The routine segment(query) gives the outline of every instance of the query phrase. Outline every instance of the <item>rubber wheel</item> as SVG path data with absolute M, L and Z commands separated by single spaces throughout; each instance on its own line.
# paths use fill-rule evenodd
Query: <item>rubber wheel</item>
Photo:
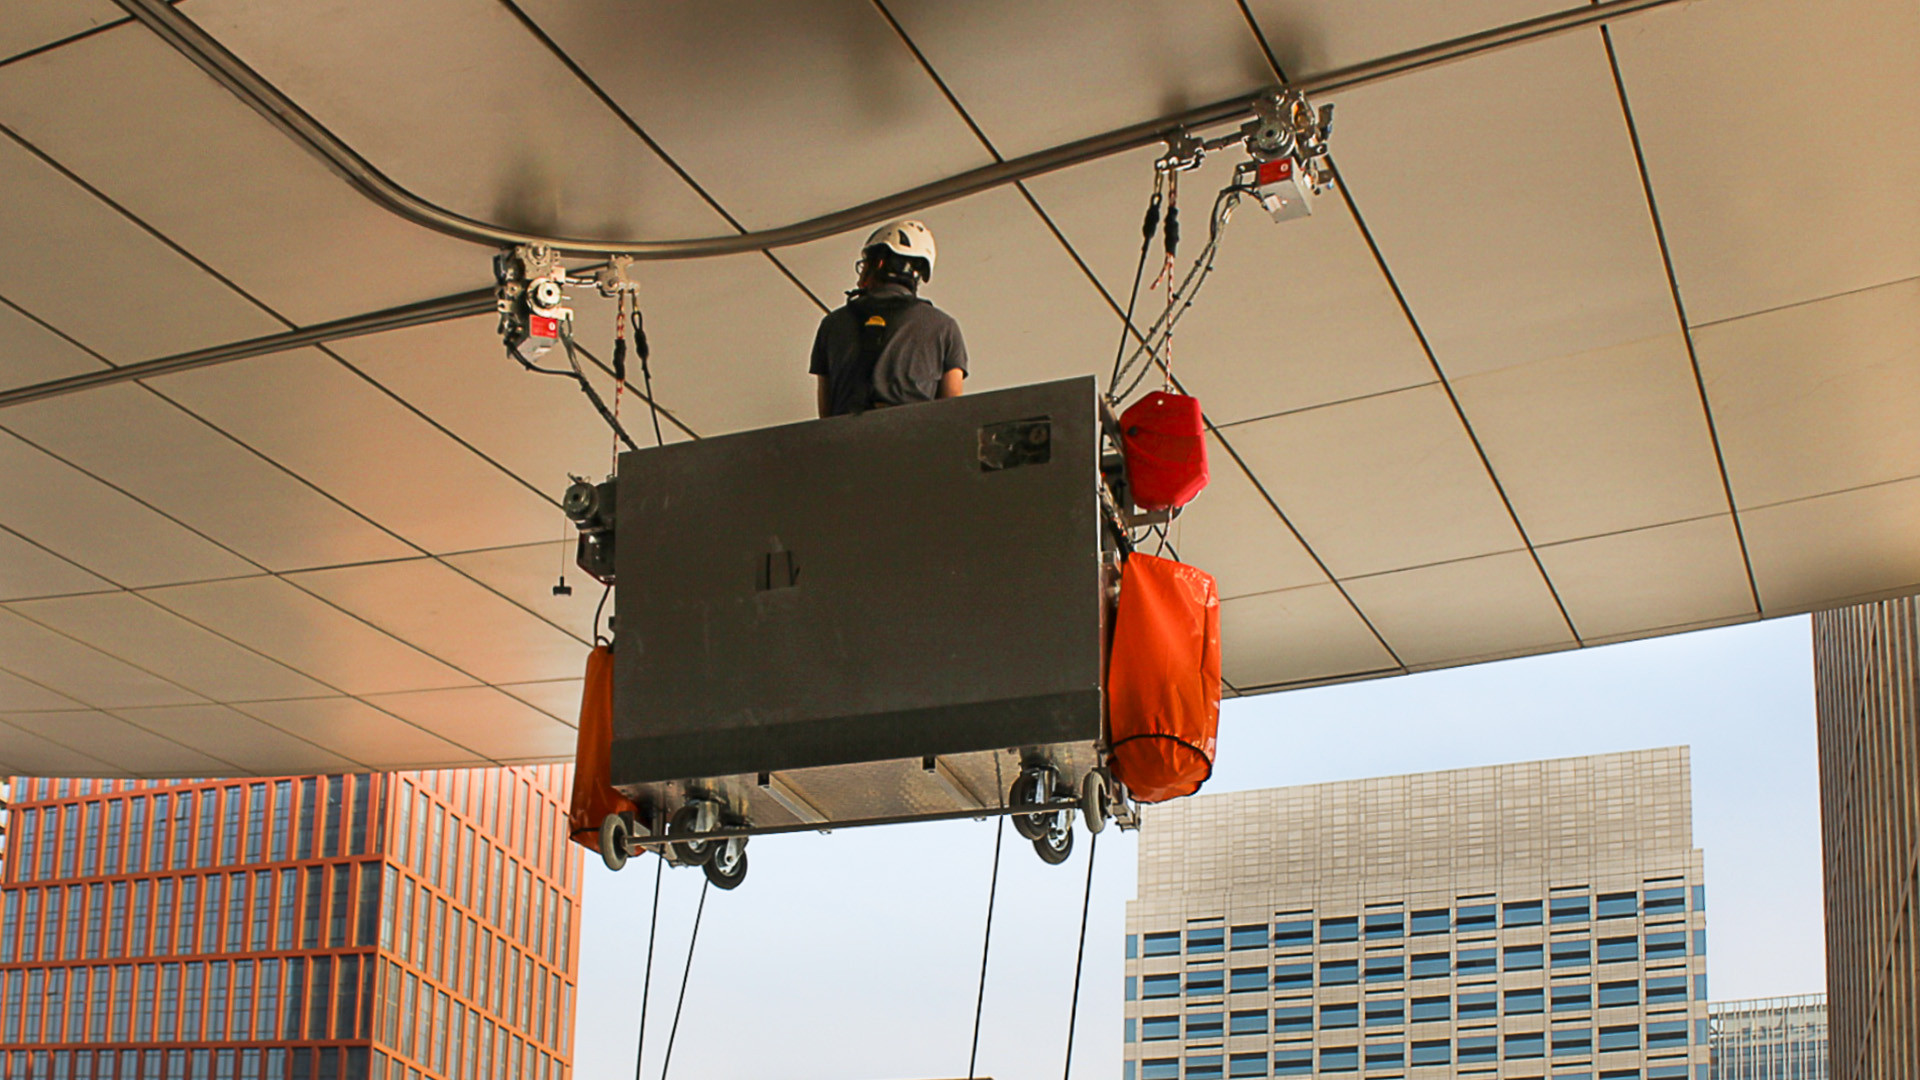
M 671 845 L 675 861 L 683 865 L 705 865 L 712 856 L 715 846 L 712 841 L 704 840 L 677 841 Z M 682 836 L 695 832 L 701 809 L 697 803 L 689 802 L 681 806 L 670 818 L 667 830 L 668 836 Z
M 1045 777 L 1042 770 L 1026 770 L 1014 781 L 1009 794 L 1009 804 L 1016 807 L 1038 805 L 1044 801 Z M 1049 814 L 1044 813 L 1012 814 L 1011 819 L 1016 832 L 1025 839 L 1038 842 L 1047 834 Z
M 607 868 L 616 872 L 622 869 L 628 860 L 628 828 L 623 815 L 616 813 L 604 817 L 599 830 L 599 851 Z
M 747 874 L 748 864 L 744 837 L 731 837 L 713 843 L 709 859 L 703 866 L 703 871 L 710 882 L 720 889 L 731 890 L 739 886 Z
M 1104 769 L 1094 769 L 1087 774 L 1082 785 L 1080 807 L 1087 830 L 1091 834 L 1099 834 L 1106 825 L 1110 812 L 1111 802 L 1110 787 Z
M 1052 820 L 1047 830 L 1039 837 L 1033 840 L 1034 848 L 1044 862 L 1053 865 L 1064 863 L 1070 856 L 1074 845 L 1073 816 L 1071 812 L 1063 811 L 1048 815 Z

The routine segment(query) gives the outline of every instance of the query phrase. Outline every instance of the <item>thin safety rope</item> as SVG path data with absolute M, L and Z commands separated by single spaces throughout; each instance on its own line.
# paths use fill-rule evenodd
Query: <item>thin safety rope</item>
M 1145 264 L 1153 237 L 1159 225 L 1163 178 L 1156 172 L 1155 185 L 1143 223 L 1143 239 L 1135 271 L 1108 387 L 1108 394 L 1110 399 L 1117 388 L 1121 372 L 1120 366 L 1124 357 L 1128 335 L 1131 330 Z
M 663 1062 L 660 1080 L 666 1080 L 677 1033 L 699 931 L 706 897 L 711 883 L 711 879 L 705 879 L 703 883 L 689 944 L 688 952 L 680 990 Z
M 1005 820 L 1004 814 L 996 818 L 996 837 L 982 951 L 982 958 L 976 1002 L 976 1008 L 967 1077 L 971 1080 L 975 1077 L 984 1001 L 985 980 L 987 976 L 993 918 Z
M 663 856 L 656 861 L 656 878 L 649 929 L 649 939 L 643 984 L 642 1005 L 640 1017 L 638 1045 L 636 1055 L 635 1080 L 641 1080 L 645 1032 L 650 996 L 650 987 L 656 938 L 661 884 L 665 861 Z M 598 616 L 596 612 L 596 640 L 598 636 Z
M 1070 1010 L 1063 1080 L 1070 1080 L 1074 1033 L 1077 1020 L 1077 1007 L 1083 969 L 1095 856 L 1097 852 L 1098 833 L 1091 833 L 1089 837 L 1088 862 L 1085 890 L 1083 897 L 1083 909 Z

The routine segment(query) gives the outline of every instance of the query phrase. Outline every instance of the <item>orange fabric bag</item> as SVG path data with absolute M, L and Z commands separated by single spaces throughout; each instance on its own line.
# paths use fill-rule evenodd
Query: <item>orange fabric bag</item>
M 637 811 L 636 805 L 613 788 L 610 781 L 611 716 L 613 705 L 613 653 L 607 645 L 596 645 L 588 656 L 577 736 L 575 768 L 568 815 L 571 839 L 592 851 L 599 852 L 599 831 L 604 818 L 612 813 Z
M 1129 556 L 1123 568 L 1108 674 L 1111 771 L 1140 802 L 1151 803 L 1193 794 L 1210 775 L 1215 753 L 1221 691 L 1218 600 L 1214 578 L 1194 567 L 1137 552 Z

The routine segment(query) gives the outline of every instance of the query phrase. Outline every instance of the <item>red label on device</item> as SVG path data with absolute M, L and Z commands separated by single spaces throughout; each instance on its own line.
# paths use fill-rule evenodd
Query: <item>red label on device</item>
M 1261 163 L 1258 168 L 1256 182 L 1262 186 L 1291 178 L 1293 173 L 1293 163 L 1291 159 L 1280 159 Z
M 532 315 L 529 319 L 529 333 L 531 337 L 552 338 L 557 338 L 557 320 L 551 317 Z

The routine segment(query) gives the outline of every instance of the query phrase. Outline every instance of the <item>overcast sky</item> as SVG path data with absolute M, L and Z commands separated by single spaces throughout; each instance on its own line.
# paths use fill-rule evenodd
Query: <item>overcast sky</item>
M 1817 792 L 1809 633 L 1806 619 L 1791 619 L 1409 677 L 1275 695 L 1226 704 L 1213 791 L 1239 790 L 1681 744 L 1692 746 L 1695 843 L 1705 850 L 1709 905 L 1711 991 L 1715 999 L 1822 991 L 1824 983 Z M 750 847 L 751 875 L 738 891 L 709 893 L 671 1065 L 672 1077 L 798 1080 L 909 1080 L 965 1076 L 994 837 L 992 823 L 962 822 L 761 838 Z M 981 1036 L 979 1075 L 1008 1080 L 1060 1077 L 1087 850 L 1083 833 L 1071 863 L 1049 868 L 1008 829 Z M 638 859 L 617 876 L 588 859 L 575 1071 L 584 1080 L 631 1076 L 655 861 Z M 1098 845 L 1074 1076 L 1118 1080 L 1123 908 L 1134 891 L 1134 837 L 1109 829 Z M 659 1077 L 702 876 L 670 867 L 665 873 L 645 1076 Z

